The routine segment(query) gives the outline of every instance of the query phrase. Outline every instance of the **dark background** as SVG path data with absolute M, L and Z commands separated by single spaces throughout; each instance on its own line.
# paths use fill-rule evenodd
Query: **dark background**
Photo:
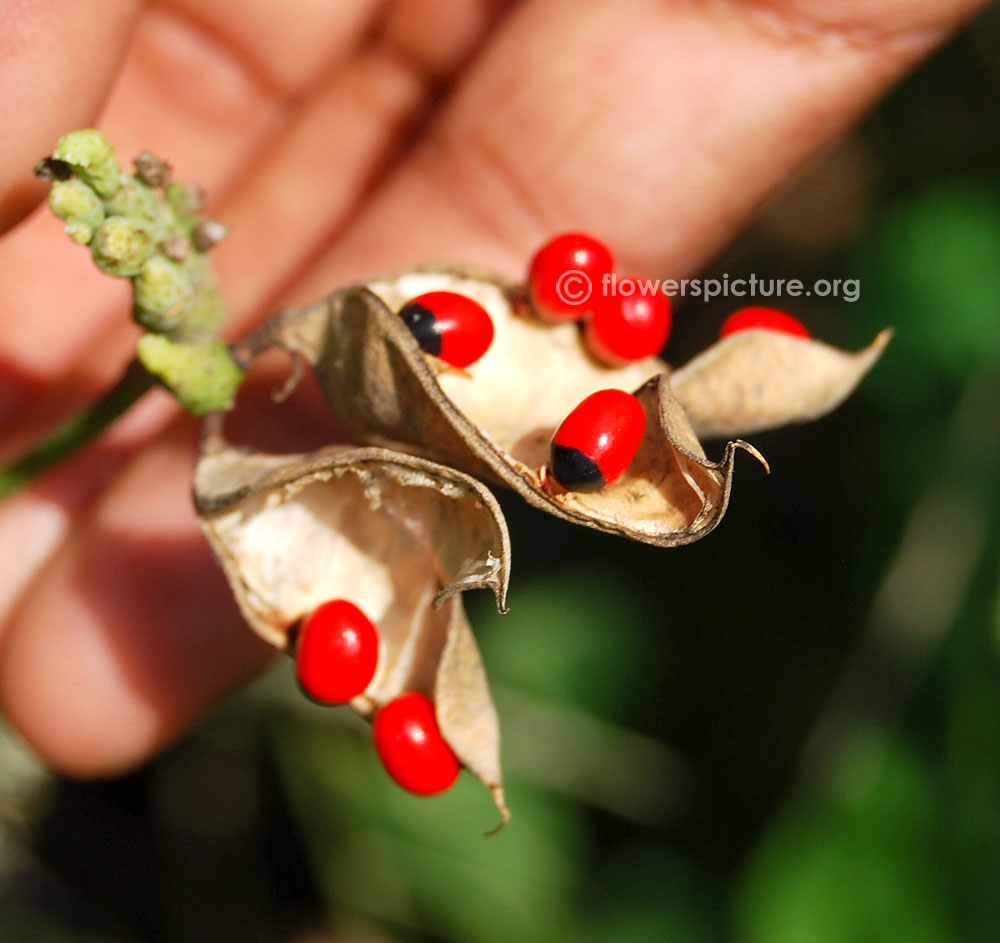
M 7 941 L 457 941 L 715 941 L 814 943 L 989 941 L 1000 939 L 1000 423 L 1000 16 L 994 7 L 926 64 L 841 143 L 784 193 L 705 275 L 861 279 L 859 301 L 807 298 L 785 305 L 827 342 L 857 350 L 888 324 L 898 333 L 881 362 L 845 406 L 819 422 L 751 437 L 772 465 L 770 478 L 747 456 L 738 461 L 731 508 L 719 529 L 693 547 L 659 550 L 569 527 L 503 494 L 515 551 L 509 615 L 500 619 L 485 592 L 466 599 L 501 712 L 513 823 L 499 837 L 480 837 L 496 820 L 487 793 L 467 776 L 446 796 L 421 801 L 391 786 L 370 749 L 367 728 L 346 710 L 320 710 L 297 695 L 287 662 L 221 709 L 150 766 L 120 781 L 82 784 L 45 775 L 9 731 L 0 736 L 0 939 Z M 711 341 L 732 301 L 678 303 L 668 360 L 680 364 Z

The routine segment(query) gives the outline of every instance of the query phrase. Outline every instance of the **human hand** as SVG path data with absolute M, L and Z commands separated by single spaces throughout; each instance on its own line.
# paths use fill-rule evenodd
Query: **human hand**
M 214 256 L 238 335 L 281 305 L 308 302 L 361 277 L 423 261 L 452 258 L 518 274 L 533 247 L 567 228 L 590 230 L 612 245 L 624 271 L 684 277 L 724 244 L 777 184 L 838 134 L 979 4 L 976 0 L 742 4 L 588 3 L 427 0 L 423 2 L 312 4 L 174 2 L 144 10 L 139 3 L 87 0 L 72 5 L 20 4 L 6 21 L 2 74 L 6 161 L 0 173 L 0 224 L 10 228 L 42 194 L 30 170 L 64 132 L 96 121 L 123 159 L 147 148 L 170 159 L 180 179 L 205 185 L 211 214 L 233 228 Z M 196 425 L 163 396 L 151 396 L 94 446 L 0 507 L 0 705 L 46 760 L 70 774 L 97 775 L 121 771 L 148 757 L 206 708 L 262 668 L 270 653 L 242 623 L 196 525 L 188 496 Z M 98 276 L 43 209 L 0 242 L 0 278 L 6 301 L 0 352 L 0 458 L 9 459 L 33 436 L 115 379 L 134 342 L 125 285 Z

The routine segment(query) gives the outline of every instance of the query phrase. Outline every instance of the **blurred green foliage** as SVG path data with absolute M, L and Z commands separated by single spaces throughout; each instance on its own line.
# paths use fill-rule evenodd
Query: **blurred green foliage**
M 932 186 L 890 210 L 880 225 L 869 264 L 870 274 L 865 280 L 866 294 L 874 293 L 883 311 L 900 312 L 898 343 L 907 348 L 908 355 L 925 360 L 927 369 L 945 371 L 960 381 L 977 362 L 1000 360 L 1000 333 L 997 329 L 998 300 L 1000 296 L 1000 180 L 977 186 L 952 183 Z
M 1000 259 L 1000 16 L 994 8 L 921 69 L 715 263 L 716 273 L 861 278 L 861 300 L 803 299 L 801 314 L 820 337 L 857 348 L 888 322 L 898 331 L 886 356 L 848 404 L 821 422 L 755 437 L 774 470 L 768 479 L 748 460 L 737 468 L 732 507 L 720 530 L 693 547 L 664 552 L 569 528 L 503 495 L 516 555 L 508 617 L 498 617 L 484 594 L 467 600 L 502 713 L 513 823 L 498 837 L 480 837 L 496 820 L 489 798 L 467 775 L 451 793 L 429 801 L 401 794 L 377 767 L 364 725 L 342 711 L 322 711 L 299 700 L 283 665 L 143 771 L 113 784 L 48 783 L 44 812 L 4 829 L 0 938 L 15 941 L 152 940 L 179 941 L 554 941 L 808 943 L 986 943 L 1000 938 Z M 710 340 L 727 309 L 720 303 L 680 306 L 669 357 L 680 362 Z M 5 817 L 16 823 L 23 803 L 10 797 L 7 754 L 0 756 Z

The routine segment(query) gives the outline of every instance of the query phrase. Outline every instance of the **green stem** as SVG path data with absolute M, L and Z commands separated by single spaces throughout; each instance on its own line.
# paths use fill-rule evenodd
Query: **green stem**
M 156 383 L 156 379 L 136 361 L 132 361 L 116 384 L 95 401 L 87 405 L 56 428 L 34 448 L 0 471 L 0 500 L 10 496 L 29 484 L 33 479 L 72 454 L 94 439 L 113 421 L 123 413 Z

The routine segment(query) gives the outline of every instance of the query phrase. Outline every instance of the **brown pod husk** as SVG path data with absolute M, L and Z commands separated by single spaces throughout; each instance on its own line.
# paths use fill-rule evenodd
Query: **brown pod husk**
M 705 535 L 717 525 L 727 506 L 735 451 L 741 447 L 761 456 L 744 442 L 729 442 L 719 463 L 708 460 L 670 386 L 668 365 L 654 357 L 621 367 L 607 367 L 588 355 L 576 324 L 544 324 L 525 310 L 519 287 L 493 274 L 455 267 L 427 267 L 406 272 L 340 291 L 314 306 L 278 314 L 247 343 L 250 352 L 273 344 L 297 353 L 312 364 L 339 425 L 356 441 L 404 449 L 513 488 L 530 503 L 570 521 L 660 546 L 684 545 Z M 636 392 L 647 411 L 646 435 L 635 459 L 621 479 L 594 494 L 565 492 L 546 478 L 549 442 L 559 422 L 591 392 L 610 387 Z M 494 319 L 495 337 L 488 352 L 468 369 L 456 371 L 424 352 L 395 312 L 410 298 L 431 290 L 456 291 L 478 300 Z
M 345 597 L 360 607 L 376 624 L 379 634 L 379 663 L 371 685 L 350 705 L 365 717 L 404 691 L 420 691 L 433 699 L 441 732 L 461 762 L 489 788 L 505 824 L 508 818 L 499 754 L 499 723 L 479 654 L 462 605 L 460 591 L 480 587 L 492 590 L 499 610 L 504 611 L 510 556 L 507 528 L 495 499 L 483 485 L 460 472 L 423 459 L 378 448 L 332 446 L 310 454 L 278 456 L 232 447 L 209 435 L 195 473 L 195 502 L 202 527 L 227 577 L 244 616 L 257 633 L 279 649 L 288 649 L 290 635 L 303 617 L 325 600 Z
M 783 425 L 815 419 L 833 410 L 851 393 L 879 357 L 891 338 L 891 330 L 883 330 L 866 349 L 851 354 L 818 341 L 769 330 L 744 330 L 721 339 L 672 374 L 671 384 L 697 435 L 705 437 L 745 435 Z

